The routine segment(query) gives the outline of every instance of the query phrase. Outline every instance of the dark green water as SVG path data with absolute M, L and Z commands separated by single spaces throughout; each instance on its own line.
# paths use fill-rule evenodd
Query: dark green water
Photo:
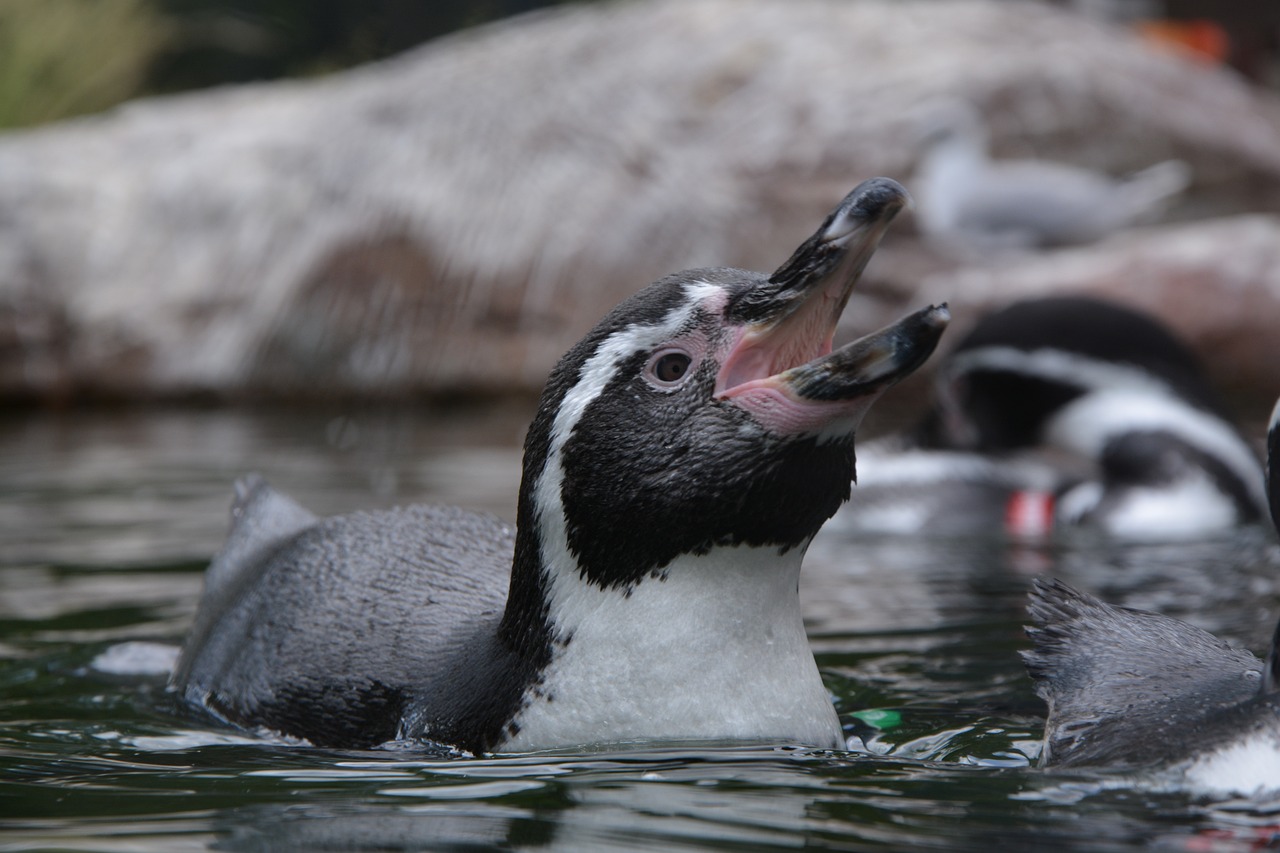
M 852 740 L 849 753 L 724 744 L 456 759 L 411 752 L 333 752 L 210 727 L 173 704 L 161 677 L 109 675 L 93 665 L 98 656 L 126 641 L 176 645 L 190 621 L 203 568 L 225 531 L 230 485 L 236 476 L 255 469 L 321 513 L 413 501 L 444 501 L 513 514 L 522 412 L 470 415 L 253 416 L 219 411 L 18 418 L 0 422 L 0 850 L 586 850 L 949 850 L 1088 849 L 1254 850 L 1274 845 L 1280 804 L 1244 801 L 1209 802 L 1107 774 L 1061 775 L 1034 769 L 1043 714 L 1021 669 L 1023 599 L 1030 576 L 1051 573 L 1118 603 L 1179 615 L 1256 650 L 1264 646 L 1280 606 L 1280 556 L 1270 538 L 1252 530 L 1223 541 L 1166 546 L 1022 545 L 991 541 L 855 541 L 828 535 L 811 549 L 803 590 L 814 646 Z

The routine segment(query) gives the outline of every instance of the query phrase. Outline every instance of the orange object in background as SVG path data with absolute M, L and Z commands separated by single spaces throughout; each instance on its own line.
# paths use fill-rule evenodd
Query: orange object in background
M 1225 63 L 1229 57 L 1231 48 L 1230 37 L 1222 26 L 1210 20 L 1199 19 L 1195 20 L 1156 20 L 1137 22 L 1137 30 L 1147 40 L 1161 47 L 1171 49 L 1186 56 L 1214 63 Z

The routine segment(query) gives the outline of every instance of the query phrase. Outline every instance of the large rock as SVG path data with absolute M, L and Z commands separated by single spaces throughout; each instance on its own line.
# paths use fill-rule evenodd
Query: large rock
M 1280 106 L 1231 75 L 1156 52 L 1130 35 L 1043 5 L 982 0 L 946 3 L 803 0 L 669 0 L 569 7 L 463 33 L 384 63 L 313 81 L 251 86 L 135 103 L 110 114 L 0 138 L 0 395 L 76 395 L 483 393 L 539 387 L 553 360 L 615 301 L 668 271 L 713 263 L 772 269 L 855 182 L 873 174 L 909 177 L 917 108 L 942 94 L 968 97 L 990 117 L 997 154 L 1039 153 L 1121 173 L 1173 155 L 1191 163 L 1197 181 L 1180 217 L 1280 209 Z M 916 282 L 963 304 L 965 287 L 989 294 L 1079 281 L 1069 270 L 1113 271 L 1076 254 L 1042 256 L 1010 273 L 1003 259 L 984 259 L 960 275 L 952 263 L 915 250 L 909 219 L 871 272 L 861 325 L 868 326 L 915 298 Z M 1187 299 L 1187 311 L 1211 302 L 1221 330 L 1259 327 L 1278 315 L 1274 286 L 1250 303 Z M 1197 269 L 1221 269 L 1232 247 L 1204 238 Z M 1149 278 L 1145 267 L 1126 267 L 1125 287 Z M 1196 285 L 1212 295 L 1221 284 L 1196 272 Z M 1140 255 L 1179 277 L 1159 251 Z M 1222 228 L 1272 229 L 1265 218 Z M 1181 246 L 1187 225 L 1156 244 Z

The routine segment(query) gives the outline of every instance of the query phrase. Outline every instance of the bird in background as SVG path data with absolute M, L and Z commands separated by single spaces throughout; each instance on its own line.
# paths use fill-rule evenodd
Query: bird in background
M 972 105 L 957 99 L 929 105 L 922 112 L 918 131 L 922 152 L 911 186 L 917 202 L 916 215 L 927 240 L 956 251 L 1027 250 L 1092 242 L 1121 229 L 1157 218 L 1171 200 L 1191 183 L 1191 170 L 1183 161 L 1167 160 L 1120 179 L 1084 167 L 1041 159 L 993 159 L 989 152 L 989 134 L 982 116 Z

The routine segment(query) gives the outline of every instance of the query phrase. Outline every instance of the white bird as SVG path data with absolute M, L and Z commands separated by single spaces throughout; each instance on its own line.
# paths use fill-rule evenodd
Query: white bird
M 1184 190 L 1190 182 L 1190 169 L 1183 161 L 1167 160 L 1121 179 L 1081 167 L 1038 159 L 994 160 L 989 156 L 987 131 L 978 112 L 966 103 L 950 102 L 932 107 L 923 122 L 921 134 L 925 149 L 912 184 L 921 228 L 929 239 L 954 248 L 983 249 L 1028 249 L 1092 242 L 1115 231 L 1157 216 L 1169 199 Z

